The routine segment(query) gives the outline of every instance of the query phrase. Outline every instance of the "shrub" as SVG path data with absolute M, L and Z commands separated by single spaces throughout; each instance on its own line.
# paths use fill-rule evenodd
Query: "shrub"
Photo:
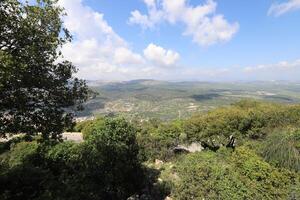
M 153 159 L 151 160 L 157 159 L 168 160 L 173 156 L 172 149 L 180 143 L 185 141 L 183 134 L 183 130 L 181 121 L 175 121 L 168 123 L 161 123 L 156 127 L 152 126 L 144 127 L 141 130 L 138 135 L 138 141 L 142 149 L 144 154 L 147 159 Z
M 262 149 L 262 155 L 265 159 L 267 161 L 275 165 L 275 166 L 285 168 L 299 172 L 300 172 L 300 130 L 296 130 L 298 131 L 278 131 L 268 136 L 266 141 Z
M 52 143 L 48 144 L 44 143 L 39 145 L 37 142 L 21 142 L 7 152 L 6 160 L 11 168 L 3 167 L 1 161 L 0 182 L 0 199 L 70 199 L 75 200 L 85 199 L 89 200 L 98 199 L 125 199 L 134 194 L 139 193 L 144 186 L 144 173 L 139 156 L 139 148 L 136 139 L 136 129 L 129 123 L 122 119 L 103 119 L 103 126 L 94 129 L 92 133 L 84 142 L 77 144 L 70 142 L 64 142 L 56 144 Z
M 143 175 L 139 158 L 139 148 L 136 139 L 136 129 L 122 118 L 112 119 L 106 118 L 104 122 L 103 126 L 93 131 L 84 144 L 82 157 L 87 159 L 83 161 L 85 163 L 83 172 L 84 171 L 88 172 L 86 177 L 90 177 L 94 180 L 98 180 L 93 184 L 96 184 L 99 191 L 100 199 L 125 199 L 128 195 L 137 192 L 142 187 Z
M 86 139 L 92 134 L 98 130 L 100 130 L 104 125 L 104 120 L 105 122 L 104 118 L 97 118 L 97 119 L 89 121 L 86 121 L 83 125 L 83 127 L 81 131 L 83 135 L 83 139 Z
M 210 152 L 202 152 L 188 155 L 177 161 L 174 173 L 178 174 L 179 178 L 171 194 L 177 199 L 250 199 L 296 199 L 300 197 L 299 175 L 283 170 L 279 170 L 271 166 L 249 149 L 242 147 L 232 153 L 229 151 L 223 149 L 216 153 Z
M 86 121 L 77 122 L 74 128 L 74 131 L 77 132 L 81 132 L 84 128 L 85 127 L 94 121 L 95 120 L 84 120 Z
M 289 126 L 293 126 L 297 127 L 299 125 L 300 113 L 300 106 L 280 105 L 272 103 L 267 103 L 245 100 L 231 106 L 217 109 L 206 114 L 193 116 L 185 122 L 185 131 L 187 135 L 187 139 L 191 142 L 195 141 L 208 140 L 212 141 L 213 140 L 224 144 L 230 135 L 232 135 L 238 138 L 248 138 L 257 139 L 265 137 L 268 131 L 274 128 Z
M 29 163 L 33 162 L 33 160 L 38 158 L 38 146 L 37 142 L 33 141 L 34 142 L 22 142 L 18 143 L 14 146 L 12 148 L 9 154 L 9 158 L 8 162 L 10 167 L 15 167 L 19 165 L 26 165 Z
M 50 185 L 49 180 L 52 175 L 47 169 L 43 169 L 39 164 L 44 162 L 40 154 L 40 145 L 35 141 L 31 142 L 20 142 L 12 145 L 10 150 L 1 155 L 0 159 L 1 161 L 2 168 L 0 168 L 0 199 L 6 200 L 7 199 L 36 199 L 40 195 L 46 190 L 45 183 Z
M 14 137 L 7 141 L 0 142 L 0 154 L 6 152 L 4 151 L 9 151 L 11 148 L 12 147 L 21 142 L 30 142 L 34 139 L 31 136 L 27 135 L 19 135 L 21 136 Z

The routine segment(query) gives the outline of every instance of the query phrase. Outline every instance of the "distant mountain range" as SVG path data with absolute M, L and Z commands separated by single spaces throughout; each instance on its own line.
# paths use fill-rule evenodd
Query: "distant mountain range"
M 86 107 L 85 111 L 78 113 L 78 116 L 89 116 L 113 114 L 124 115 L 128 117 L 144 119 L 155 118 L 159 118 L 165 120 L 169 120 L 179 118 L 184 118 L 199 112 L 204 112 L 220 106 L 225 106 L 245 98 L 286 103 L 300 103 L 300 83 L 287 81 L 257 81 L 247 82 L 243 81 L 227 82 L 211 82 L 189 81 L 163 81 L 148 79 L 138 79 L 140 80 L 122 81 L 88 81 L 88 85 L 94 90 L 100 93 L 98 96 L 86 103 Z

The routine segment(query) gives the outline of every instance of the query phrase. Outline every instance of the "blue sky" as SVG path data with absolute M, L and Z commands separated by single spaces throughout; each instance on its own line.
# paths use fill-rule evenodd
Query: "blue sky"
M 65 19 L 65 24 L 75 37 L 72 43 L 65 46 L 63 50 L 66 59 L 73 61 L 80 69 L 79 76 L 87 79 L 108 80 L 125 80 L 141 78 L 147 78 L 167 80 L 205 80 L 218 81 L 253 80 L 300 80 L 300 0 L 251 0 L 246 1 L 238 0 L 111 0 L 60 0 L 60 5 L 66 8 L 68 15 Z

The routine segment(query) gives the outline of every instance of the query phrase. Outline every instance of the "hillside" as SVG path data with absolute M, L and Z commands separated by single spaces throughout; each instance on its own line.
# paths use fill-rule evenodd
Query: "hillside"
M 77 200 L 82 199 L 151 200 L 222 199 L 227 200 L 254 199 L 277 199 L 292 200 L 300 198 L 300 133 L 299 125 L 300 115 L 300 104 L 290 105 L 249 100 L 243 100 L 229 106 L 215 109 L 205 114 L 202 113 L 186 119 L 167 122 L 151 120 L 147 122 L 128 121 L 127 119 L 116 117 L 105 117 L 77 123 L 75 130 L 82 133 L 83 140 L 77 141 L 61 141 L 49 140 L 43 143 L 39 136 L 32 137 L 25 135 L 0 143 L 0 199 L 46 199 L 64 199 Z M 80 133 L 68 133 L 69 136 L 81 136 Z
M 291 104 L 300 102 L 300 84 L 293 82 L 228 82 L 224 83 L 220 82 L 173 82 L 150 80 L 132 80 L 134 81 L 114 82 L 110 82 L 92 81 L 88 82 L 92 90 L 96 91 L 100 94 L 95 98 L 88 101 L 85 106 L 85 111 L 78 113 L 78 117 L 88 116 L 114 114 L 119 114 L 131 119 L 136 118 L 140 119 L 159 118 L 163 120 L 169 120 L 177 118 L 186 118 L 197 112 L 205 112 L 221 106 L 227 105 L 245 98 L 249 98 Z
M 300 200 L 300 70 L 299 47 L 300 26 L 295 26 L 300 18 L 295 12 L 300 6 L 300 0 L 280 0 L 283 2 L 251 1 L 235 1 L 201 0 L 134 0 L 130 1 L 40 0 L 0 0 L 0 200 Z M 291 11 L 295 13 L 278 18 Z

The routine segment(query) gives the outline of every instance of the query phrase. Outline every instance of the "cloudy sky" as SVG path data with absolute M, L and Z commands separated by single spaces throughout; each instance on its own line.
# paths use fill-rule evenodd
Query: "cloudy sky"
M 65 26 L 70 30 L 74 37 L 73 41 L 63 47 L 64 58 L 73 62 L 79 69 L 78 77 L 93 80 L 125 80 L 145 78 L 164 80 L 232 81 L 241 80 L 283 80 L 300 81 L 300 0 L 177 0 L 59 0 L 59 4 L 64 7 L 68 15 L 64 18 Z

